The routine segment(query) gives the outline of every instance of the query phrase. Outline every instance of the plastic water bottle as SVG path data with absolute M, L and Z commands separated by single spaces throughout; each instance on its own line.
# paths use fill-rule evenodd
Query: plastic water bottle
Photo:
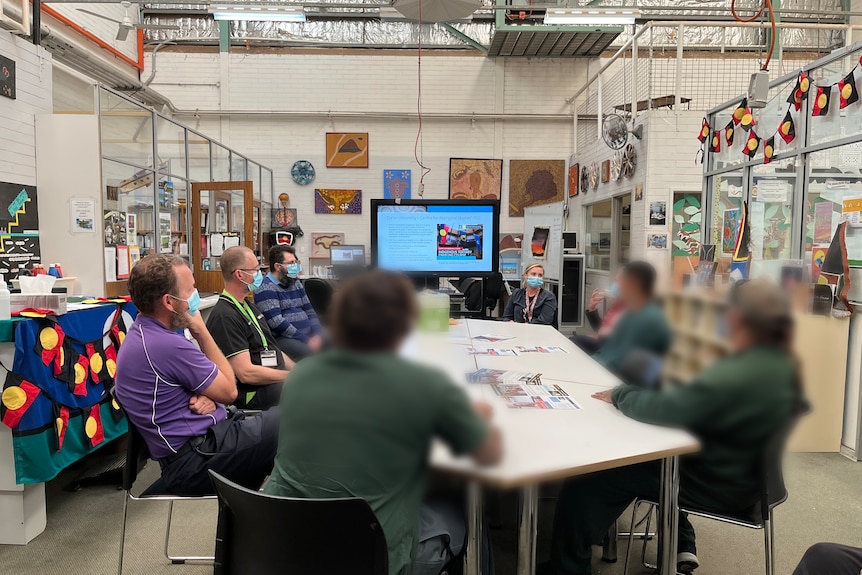
M 4 278 L 0 275 L 0 321 L 5 320 L 11 320 L 11 295 Z
M 449 323 L 450 303 L 448 294 L 436 292 L 421 292 L 419 296 L 420 315 L 419 326 L 420 331 L 429 332 L 447 332 L 449 329 Z

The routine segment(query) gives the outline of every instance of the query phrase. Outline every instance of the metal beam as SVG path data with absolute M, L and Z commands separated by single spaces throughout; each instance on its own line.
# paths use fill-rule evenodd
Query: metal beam
M 447 23 L 440 23 L 439 26 L 447 31 L 452 35 L 462 41 L 487 55 L 489 48 L 473 38 Z
M 230 29 L 228 21 L 220 20 L 222 21 L 218 21 L 219 33 L 219 52 L 229 52 L 230 44 Z

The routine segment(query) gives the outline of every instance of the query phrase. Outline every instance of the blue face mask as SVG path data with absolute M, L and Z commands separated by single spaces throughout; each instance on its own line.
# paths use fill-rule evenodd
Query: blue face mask
M 263 282 L 263 273 L 259 270 L 254 274 L 252 283 L 247 284 L 250 292 L 253 292 L 261 286 Z
M 534 288 L 539 288 L 543 286 L 543 278 L 538 277 L 534 276 L 527 277 L 527 286 Z
M 201 300 L 199 293 L 197 289 L 195 289 L 191 296 L 187 299 L 183 299 L 175 296 L 171 296 L 172 298 L 177 300 L 186 302 L 188 305 L 188 312 L 191 317 L 197 314 L 200 308 Z
M 291 278 L 297 278 L 301 271 L 301 265 L 298 263 L 292 263 L 287 265 L 287 276 Z
M 608 290 L 608 292 L 612 298 L 618 298 L 619 296 L 619 287 L 618 285 L 615 281 L 614 284 L 613 282 Z

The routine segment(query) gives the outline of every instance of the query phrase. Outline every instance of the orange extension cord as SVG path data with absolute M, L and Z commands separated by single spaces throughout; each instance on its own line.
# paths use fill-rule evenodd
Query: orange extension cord
M 737 13 L 735 7 L 736 0 L 731 0 L 731 13 L 735 20 L 742 23 L 748 23 L 753 22 L 762 16 L 765 7 L 768 12 L 770 20 L 772 33 L 771 34 L 767 57 L 761 68 L 762 71 L 768 71 L 768 67 L 774 51 L 776 36 L 776 20 L 774 11 L 771 0 L 764 0 L 756 14 L 748 19 L 740 17 Z

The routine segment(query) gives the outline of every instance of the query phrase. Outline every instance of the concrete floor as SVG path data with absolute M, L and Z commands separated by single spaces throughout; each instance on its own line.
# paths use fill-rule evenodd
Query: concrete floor
M 116 573 L 121 521 L 122 493 L 111 485 L 91 486 L 77 492 L 63 491 L 73 476 L 66 473 L 48 485 L 48 528 L 28 546 L 0 546 L 0 574 L 37 575 L 52 573 L 67 575 L 99 575 Z M 777 575 L 789 575 L 807 547 L 817 541 L 830 541 L 862 546 L 862 463 L 854 463 L 836 454 L 792 454 L 787 458 L 786 477 L 791 499 L 776 510 Z M 213 567 L 206 565 L 171 565 L 161 553 L 168 505 L 160 502 L 134 503 L 130 507 L 126 549 L 126 575 L 189 575 L 211 573 Z M 694 518 L 701 563 L 698 575 L 755 574 L 763 571 L 762 533 Z M 212 554 L 216 517 L 215 502 L 176 504 L 173 551 L 194 554 Z M 516 542 L 514 505 L 506 505 L 502 514 L 503 527 L 493 532 L 498 575 L 515 574 Z M 545 502 L 540 511 L 539 560 L 547 557 L 554 503 Z M 597 547 L 594 573 L 604 575 L 622 574 L 622 561 L 612 565 L 599 562 Z M 151 463 L 142 476 L 142 482 L 153 475 L 157 466 Z M 620 542 L 620 557 L 625 553 L 625 544 Z M 647 556 L 654 557 L 654 544 Z M 632 573 L 644 572 L 633 568 Z

